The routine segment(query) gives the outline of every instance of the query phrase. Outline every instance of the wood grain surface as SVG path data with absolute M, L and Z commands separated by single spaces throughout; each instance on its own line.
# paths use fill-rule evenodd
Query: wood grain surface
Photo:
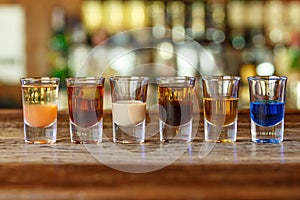
M 205 145 L 203 141 L 203 117 L 202 113 L 195 114 L 193 126 L 197 134 L 192 144 L 187 146 L 164 146 L 156 141 L 158 135 L 150 135 L 144 145 L 118 145 L 111 151 L 111 111 L 105 111 L 104 120 L 104 143 L 97 145 L 70 144 L 68 117 L 67 112 L 61 111 L 58 116 L 58 140 L 56 144 L 48 145 L 33 145 L 25 144 L 23 138 L 23 125 L 22 110 L 0 110 L 0 199 L 300 199 L 300 111 L 286 111 L 285 122 L 285 141 L 280 144 L 257 144 L 250 142 L 250 125 L 249 110 L 240 110 L 238 121 L 238 141 L 233 144 L 216 143 L 206 156 L 202 157 Z M 150 128 L 155 129 L 154 116 L 148 116 L 147 122 Z M 134 171 L 141 169 L 142 173 L 130 173 L 125 171 Z M 143 155 L 146 159 L 140 160 Z M 168 150 L 166 154 L 162 150 Z

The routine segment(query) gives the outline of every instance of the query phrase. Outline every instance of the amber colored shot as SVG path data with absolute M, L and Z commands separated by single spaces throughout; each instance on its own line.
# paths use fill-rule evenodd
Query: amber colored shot
M 87 144 L 98 143 L 102 142 L 103 116 L 103 106 L 104 88 L 104 84 L 105 78 L 101 77 L 79 77 L 77 78 L 70 78 L 66 79 L 68 102 L 70 125 L 70 132 L 71 142 L 77 144 Z
M 82 85 L 78 86 L 68 86 L 68 102 L 70 117 L 71 121 L 75 124 L 84 128 L 87 128 L 94 125 L 100 121 L 103 116 L 103 104 L 104 86 L 99 84 L 91 87 Z

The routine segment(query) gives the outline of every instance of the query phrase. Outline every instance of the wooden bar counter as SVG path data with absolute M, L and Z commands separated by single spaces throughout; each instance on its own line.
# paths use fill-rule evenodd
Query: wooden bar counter
M 280 144 L 257 144 L 250 142 L 250 125 L 249 110 L 240 110 L 238 121 L 238 138 L 236 143 L 232 144 L 219 143 L 211 145 L 203 144 L 203 121 L 202 114 L 195 116 L 193 126 L 198 130 L 194 141 L 191 145 L 181 146 L 164 146 L 152 139 L 158 136 L 153 136 L 142 145 L 116 145 L 111 143 L 109 139 L 98 145 L 70 144 L 68 117 L 66 110 L 58 113 L 58 139 L 56 144 L 40 145 L 25 144 L 23 138 L 23 125 L 22 110 L 0 110 L 0 199 L 300 199 L 300 111 L 287 111 L 285 118 L 285 141 Z M 112 133 L 110 112 L 105 110 L 104 123 L 104 134 L 108 139 Z M 147 120 L 150 125 L 155 120 L 151 118 Z M 128 171 L 142 173 L 130 173 Z

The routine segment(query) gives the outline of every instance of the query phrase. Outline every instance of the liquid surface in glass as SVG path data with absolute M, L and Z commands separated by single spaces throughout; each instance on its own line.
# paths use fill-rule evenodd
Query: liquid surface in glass
M 193 102 L 194 88 L 184 85 L 183 86 L 176 84 L 178 85 L 173 85 L 159 86 L 158 88 L 158 92 L 159 112 L 160 120 L 161 120 L 167 124 L 173 126 L 179 126 L 183 125 L 187 123 L 192 119 L 193 109 Z
M 283 120 L 284 116 L 284 112 L 285 106 L 284 102 L 276 101 L 272 100 L 268 100 L 266 101 L 262 101 L 250 102 L 250 114 L 251 118 L 257 125 L 269 127 L 269 126 L 273 126 L 279 123 Z
M 24 112 L 25 122 L 34 127 L 45 127 L 55 122 L 57 117 L 57 105 L 55 104 L 24 104 L 24 109 L 23 107 Z
M 112 103 L 112 110 L 113 120 L 117 125 L 122 126 L 128 127 L 129 126 L 135 126 L 139 124 L 145 120 L 146 112 L 146 103 L 136 100 L 122 100 Z
M 67 93 L 68 91 L 68 102 L 70 117 L 72 122 L 79 126 L 86 128 L 92 126 L 97 123 L 102 119 L 103 115 L 103 101 L 104 87 L 103 85 L 91 86 L 83 85 L 85 84 L 79 85 L 74 86 L 68 86 Z
M 227 126 L 231 124 L 236 120 L 238 111 L 238 98 L 224 97 L 220 97 L 216 98 L 203 98 L 204 116 L 207 121 L 212 124 L 217 125 Z

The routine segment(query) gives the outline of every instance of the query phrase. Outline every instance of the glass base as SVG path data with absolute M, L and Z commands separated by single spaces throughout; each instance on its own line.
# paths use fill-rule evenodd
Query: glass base
M 45 127 L 33 127 L 29 125 L 24 122 L 24 137 L 25 143 L 32 144 L 52 144 L 56 142 L 57 130 L 57 122 L 55 121 L 54 123 L 49 126 Z
M 70 132 L 71 142 L 77 144 L 94 144 L 101 143 L 102 141 L 103 123 L 103 119 L 101 119 L 98 123 L 90 127 L 86 128 L 81 127 L 75 124 L 71 121 L 70 122 Z
M 181 126 L 171 126 L 167 124 L 160 120 L 159 121 L 160 136 L 160 140 L 161 142 L 176 143 L 184 143 L 191 142 L 192 140 L 192 120 L 191 120 L 187 123 Z
M 284 124 L 284 120 L 283 120 L 278 124 L 274 126 L 270 127 L 268 127 L 258 126 L 251 118 L 251 138 L 252 142 L 259 143 L 279 143 L 283 141 Z
M 253 142 L 258 143 L 278 143 L 282 142 L 282 140 L 276 139 L 252 139 Z
M 233 123 L 227 126 L 220 126 L 214 125 L 210 123 L 206 120 L 204 120 L 204 140 L 208 142 L 225 143 L 232 143 L 236 141 L 237 131 L 237 118 Z
M 133 127 L 129 127 L 119 126 L 115 123 L 113 123 L 113 142 L 118 143 L 124 143 L 128 144 L 137 143 L 143 143 L 145 140 L 145 119 L 143 122 Z

